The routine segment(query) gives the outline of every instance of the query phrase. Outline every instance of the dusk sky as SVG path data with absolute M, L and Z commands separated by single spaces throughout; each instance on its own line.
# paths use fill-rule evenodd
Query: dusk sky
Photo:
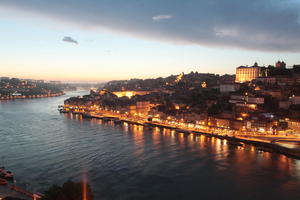
M 288 66 L 295 64 L 300 64 L 300 1 L 296 0 L 180 0 L 0 0 L 0 76 L 54 80 L 79 81 L 103 81 L 115 79 L 146 78 L 152 78 L 193 71 L 223 74 L 228 73 L 234 73 L 237 66 L 244 65 L 251 65 L 256 61 L 261 65 L 273 64 L 278 60 L 284 60 Z

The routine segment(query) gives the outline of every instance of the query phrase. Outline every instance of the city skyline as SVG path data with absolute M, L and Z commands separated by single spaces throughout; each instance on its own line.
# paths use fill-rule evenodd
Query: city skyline
M 0 136 L 0 200 L 41 200 L 156 199 L 183 199 L 236 200 L 245 199 L 266 200 L 300 200 L 300 0 L 104 0 L 0 0 Z
M 234 74 L 236 66 L 245 65 L 252 65 L 255 61 L 262 65 L 274 65 L 277 60 L 284 60 L 288 66 L 299 63 L 298 55 L 299 49 L 299 16 L 298 11 L 299 3 L 292 1 L 287 1 L 284 5 L 279 1 L 275 1 L 271 4 L 267 1 L 238 2 L 232 0 L 225 5 L 220 1 L 207 1 L 186 3 L 169 1 L 162 3 L 158 1 L 117 1 L 113 2 L 103 1 L 84 3 L 80 1 L 47 1 L 40 2 L 34 1 L 5 1 L 0 1 L 0 27 L 2 31 L 0 64 L 1 76 L 66 81 L 103 81 L 136 78 L 149 78 L 162 77 L 183 72 L 197 71 L 201 73 Z

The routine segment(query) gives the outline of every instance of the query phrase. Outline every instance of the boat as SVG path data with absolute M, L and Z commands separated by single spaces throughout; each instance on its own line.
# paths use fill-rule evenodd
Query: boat
M 70 112 L 66 110 L 63 105 L 59 105 L 57 110 L 61 113 L 68 113 Z
M 174 130 L 176 131 L 175 132 L 179 133 L 183 133 L 187 134 L 191 133 L 191 131 L 178 128 Z
M 2 178 L 12 180 L 14 178 L 14 174 L 12 172 L 7 170 L 3 167 L 1 167 L 0 170 L 0 178 Z
M 111 121 L 113 119 L 109 117 L 103 117 L 102 120 L 105 121 Z
M 67 111 L 63 108 L 58 108 L 58 111 L 61 113 L 68 113 L 68 111 Z
M 115 120 L 114 123 L 117 124 L 121 124 L 123 122 L 120 120 Z
M 61 113 L 70 113 L 64 109 L 62 109 L 58 111 Z
M 0 178 L 0 185 L 7 185 L 8 183 L 6 179 Z
M 5 175 L 4 173 L 4 178 L 9 179 L 13 179 L 14 178 L 14 174 L 10 171 L 6 171 Z
M 240 142 L 236 141 L 230 141 L 230 139 L 227 143 L 231 145 L 242 146 L 244 146 L 244 144 Z
M 87 113 L 83 113 L 82 116 L 84 118 L 93 118 L 93 116 L 91 114 Z

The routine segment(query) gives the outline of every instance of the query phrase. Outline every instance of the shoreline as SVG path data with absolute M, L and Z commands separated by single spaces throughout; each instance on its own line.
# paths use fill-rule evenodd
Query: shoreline
M 44 98 L 55 97 L 65 95 L 65 92 L 61 92 L 61 93 L 48 94 L 32 95 L 24 96 L 26 95 L 18 96 L 0 96 L 0 101 L 3 100 L 3 101 L 7 101 L 21 99 L 33 99 Z
M 220 135 L 212 133 L 204 132 L 193 130 L 178 128 L 166 125 L 156 124 L 157 123 L 148 122 L 142 123 L 130 120 L 126 120 L 118 118 L 119 117 L 105 116 L 96 116 L 78 112 L 65 112 L 63 113 L 71 114 L 80 115 L 84 118 L 91 119 L 100 119 L 104 121 L 112 121 L 116 123 L 125 123 L 147 127 L 156 128 L 154 127 L 161 128 L 165 128 L 171 130 L 175 130 L 175 132 L 187 134 L 192 134 L 203 135 L 209 137 L 213 137 L 224 140 L 228 140 L 233 145 L 240 146 L 244 146 L 245 144 L 250 145 L 252 145 L 258 148 L 258 150 L 285 155 L 285 156 L 300 160 L 300 150 L 290 148 L 278 145 L 276 143 L 260 141 L 256 140 L 252 140 L 249 138 L 245 138 L 237 136 Z
M 208 137 L 214 137 L 219 139 L 226 140 L 233 142 L 238 146 L 243 146 L 243 144 L 252 145 L 259 148 L 259 150 L 260 150 L 273 153 L 277 153 L 285 155 L 289 157 L 295 158 L 300 160 L 300 151 L 295 149 L 285 147 L 277 145 L 278 144 L 268 142 L 258 141 L 232 136 L 234 137 L 224 135 L 220 135 L 211 133 L 207 133 L 199 131 L 184 129 L 178 129 L 164 125 L 159 125 L 151 123 L 153 127 L 165 128 L 169 129 L 176 130 L 176 132 L 180 132 L 184 133 L 193 134 L 204 135 Z

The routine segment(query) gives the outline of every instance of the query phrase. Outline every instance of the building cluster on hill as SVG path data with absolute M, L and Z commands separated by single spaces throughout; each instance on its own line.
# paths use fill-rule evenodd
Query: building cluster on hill
M 220 75 L 192 72 L 188 74 L 172 75 L 165 78 L 148 79 L 144 80 L 140 79 L 135 79 L 120 81 L 112 81 L 97 90 L 91 90 L 90 94 L 82 97 L 75 97 L 65 100 L 65 109 L 80 112 L 96 112 L 100 110 L 118 114 L 124 116 L 147 120 L 159 123 L 178 124 L 182 126 L 193 127 L 214 127 L 226 130 L 232 130 L 246 133 L 250 132 L 262 134 L 297 134 L 300 130 L 300 64 L 287 68 L 284 62 L 278 61 L 274 66 L 262 67 L 255 63 L 252 67 L 245 66 L 237 67 L 236 71 L 236 75 Z
M 49 97 L 58 96 L 64 94 L 63 90 L 67 88 L 68 86 L 69 85 L 59 83 L 57 82 L 49 82 L 47 83 L 43 80 L 21 79 L 5 77 L 0 77 L 0 100 L 22 99 L 27 98 L 36 98 Z

